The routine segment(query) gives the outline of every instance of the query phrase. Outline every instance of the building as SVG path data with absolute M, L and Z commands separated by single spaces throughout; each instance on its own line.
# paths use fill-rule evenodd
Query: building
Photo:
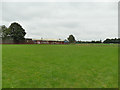
M 68 44 L 68 41 L 67 40 L 55 39 L 37 39 L 25 38 L 25 40 L 20 40 L 19 42 L 15 42 L 12 38 L 9 37 L 9 38 L 2 39 L 2 37 L 0 37 L 0 44 Z
M 67 44 L 64 40 L 58 39 L 31 39 L 33 40 L 35 44 Z
M 34 44 L 34 41 L 30 38 L 25 38 L 24 43 L 25 44 Z

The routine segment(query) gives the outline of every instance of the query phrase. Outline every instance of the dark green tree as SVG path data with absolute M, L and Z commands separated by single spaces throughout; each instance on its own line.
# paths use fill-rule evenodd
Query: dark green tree
M 0 35 L 2 38 L 6 38 L 9 34 L 8 28 L 4 25 L 0 26 Z
M 69 43 L 75 43 L 76 41 L 74 36 L 73 35 L 69 35 L 68 39 L 69 41 Z
M 18 42 L 25 39 L 24 37 L 26 34 L 25 30 L 23 29 L 21 25 L 15 22 L 13 23 L 9 26 L 8 30 L 10 34 L 9 34 L 11 38 L 13 38 L 15 42 Z
M 119 39 L 116 38 L 114 39 L 107 39 L 102 42 L 105 43 L 120 43 L 120 39 L 118 38 Z

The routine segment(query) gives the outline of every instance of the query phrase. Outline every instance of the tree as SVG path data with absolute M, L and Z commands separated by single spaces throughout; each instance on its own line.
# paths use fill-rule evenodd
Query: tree
M 68 39 L 70 43 L 75 43 L 75 41 L 76 41 L 74 36 L 73 35 L 69 35 Z
M 17 42 L 18 42 L 25 39 L 24 37 L 26 34 L 25 30 L 23 29 L 21 25 L 15 22 L 11 24 L 8 29 L 10 37 L 13 38 L 14 41 Z
M 116 38 L 114 39 L 107 39 L 102 42 L 105 43 L 120 43 L 120 39 L 118 38 L 119 39 Z
M 3 26 L 0 26 L 0 37 L 4 38 L 8 36 L 9 34 L 8 29 L 5 25 L 1 25 Z

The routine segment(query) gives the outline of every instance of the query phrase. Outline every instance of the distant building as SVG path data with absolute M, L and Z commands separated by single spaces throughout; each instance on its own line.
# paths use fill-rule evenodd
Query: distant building
M 67 44 L 63 41 L 65 40 L 57 39 L 44 39 L 40 38 L 42 39 L 31 39 L 33 40 L 35 44 Z
M 24 43 L 25 44 L 34 44 L 34 41 L 30 38 L 25 38 Z
M 66 40 L 56 39 L 46 39 L 40 38 L 42 39 L 37 39 L 25 38 L 25 40 L 22 40 L 17 43 L 14 43 L 16 42 L 12 39 L 14 38 L 9 37 L 4 39 L 3 40 L 1 36 L 0 38 L 0 44 L 66 44 L 70 43 Z

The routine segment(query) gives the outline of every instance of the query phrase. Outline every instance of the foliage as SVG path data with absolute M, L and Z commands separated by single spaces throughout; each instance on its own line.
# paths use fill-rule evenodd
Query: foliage
M 0 35 L 3 39 L 4 38 L 9 36 L 9 32 L 7 27 L 4 25 L 3 24 L 0 28 Z
M 16 41 L 24 40 L 24 37 L 26 34 L 25 30 L 23 29 L 21 25 L 15 22 L 11 24 L 8 29 L 9 29 L 10 33 L 10 36 Z
M 69 35 L 68 39 L 69 41 L 69 43 L 75 43 L 75 41 L 76 41 L 74 36 L 73 35 Z
M 117 39 L 117 38 L 113 39 L 108 39 L 104 40 L 103 44 L 104 43 L 120 43 L 120 38 Z
M 79 43 L 77 44 L 82 43 L 108 43 L 106 44 L 113 43 L 120 43 L 120 38 L 117 38 L 111 39 L 108 38 L 102 42 L 101 40 L 99 41 L 76 41 L 76 43 Z
M 75 42 L 79 44 L 82 43 L 102 43 L 101 39 L 100 41 L 77 41 Z
M 1 37 L 4 39 L 12 38 L 15 42 L 20 42 L 18 41 L 24 40 L 24 37 L 26 34 L 25 30 L 23 29 L 21 25 L 15 22 L 13 23 L 7 28 L 5 25 L 1 26 L 0 31 Z

